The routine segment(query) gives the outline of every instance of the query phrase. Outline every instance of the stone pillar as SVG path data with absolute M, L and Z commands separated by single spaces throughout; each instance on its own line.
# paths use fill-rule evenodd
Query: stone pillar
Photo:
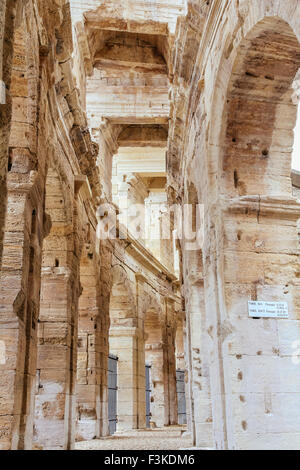
M 188 369 L 188 373 L 187 396 L 189 396 L 189 413 L 188 420 L 189 428 L 192 432 L 195 445 L 198 447 L 209 448 L 213 447 L 212 407 L 211 406 L 210 379 L 208 361 L 209 349 L 205 312 L 204 284 L 202 279 L 192 282 L 186 279 L 186 296 L 187 300 L 186 305 L 186 330 L 188 345 L 188 360 L 189 364 Z
M 77 375 L 77 419 L 76 440 L 90 440 L 101 437 L 101 384 L 102 374 L 101 367 L 102 363 L 101 358 L 102 350 L 101 337 L 103 333 L 102 329 L 101 314 L 99 306 L 99 290 L 98 275 L 91 246 L 86 244 L 84 256 L 82 256 L 80 267 L 80 282 L 83 290 L 79 300 L 79 321 L 78 344 Z
M 151 365 L 151 423 L 157 427 L 163 427 L 165 424 L 165 401 L 166 397 L 165 382 L 165 372 L 167 368 L 165 349 L 161 341 L 156 343 L 146 344 L 146 363 Z
M 138 388 L 138 429 L 142 429 L 146 428 L 146 383 L 145 368 L 146 364 L 145 357 L 145 343 L 144 320 L 145 311 L 144 307 L 145 292 L 145 288 L 144 284 L 146 280 L 144 276 L 139 273 L 135 273 L 136 283 L 136 294 L 137 316 L 137 322 L 138 328 L 140 333 L 138 339 L 138 364 L 137 368 Z
M 101 317 L 101 330 L 102 332 L 100 346 L 100 371 L 101 375 L 100 386 L 100 432 L 102 437 L 106 437 L 109 436 L 109 430 L 108 407 L 108 368 L 109 346 L 109 318 L 108 314 L 109 310 L 109 306 L 105 311 L 105 308 Z
M 175 346 L 176 324 L 176 316 L 174 300 L 170 298 L 166 298 L 165 301 L 166 321 L 165 344 L 165 388 L 166 392 L 165 405 L 165 425 L 174 425 L 178 424 L 177 392 L 176 385 L 176 361 Z
M 185 321 L 181 317 L 177 323 L 176 336 L 175 342 L 176 350 L 176 369 L 179 370 L 185 370 L 186 366 L 185 364 L 184 343 L 184 327 L 183 322 Z M 183 312 L 180 312 L 181 316 Z
M 0 5 L 0 270 L 1 268 L 3 243 L 4 229 L 4 223 L 6 208 L 7 196 L 6 179 L 8 164 L 8 152 L 12 110 L 11 95 L 12 60 L 14 47 L 14 37 L 15 29 L 18 24 L 18 18 L 15 17 L 15 9 L 21 10 L 23 2 L 15 0 L 8 1 L 6 0 L 1 0 Z
M 0 448 L 5 449 L 30 448 L 32 437 L 32 424 L 36 355 L 36 340 L 39 305 L 41 251 L 40 240 L 38 234 L 43 232 L 43 209 L 37 205 L 35 210 L 28 201 L 28 191 L 10 191 L 10 181 L 8 181 L 8 207 L 14 210 L 7 213 L 4 235 L 3 263 L 0 275 L 0 346 L 3 352 L 0 367 L 2 379 L 0 388 L 3 402 L 0 408 L 0 426 L 6 431 L 1 434 L 0 443 Z
M 99 287 L 100 295 L 101 325 L 101 329 L 102 333 L 101 338 L 101 344 L 100 348 L 101 354 L 100 362 L 101 366 L 101 382 L 100 389 L 101 411 L 100 418 L 101 436 L 104 437 L 109 435 L 108 404 L 108 368 L 109 346 L 110 311 L 111 274 L 112 256 L 112 248 L 110 241 L 104 240 L 99 241 L 99 253 L 101 262 L 100 273 L 100 283 Z
M 77 272 L 72 272 L 66 267 L 47 268 L 42 269 L 42 281 L 38 355 L 37 374 L 37 390 L 35 412 L 34 440 L 36 448 L 55 450 L 56 449 L 71 449 L 75 440 L 75 393 L 74 389 L 77 359 L 77 315 L 79 291 Z
M 110 329 L 110 352 L 118 356 L 118 385 L 117 412 L 118 416 L 117 429 L 118 432 L 141 428 L 145 428 L 145 417 L 142 415 L 146 415 L 145 408 L 145 396 L 144 398 L 144 404 L 141 404 L 140 375 L 140 368 L 145 369 L 144 355 L 141 350 L 140 346 L 142 342 L 142 335 L 138 328 L 134 327 L 127 327 L 117 326 Z M 145 395 L 145 386 L 143 391 Z
M 226 201 L 223 207 L 225 237 L 224 248 L 224 298 L 220 306 L 220 322 L 218 330 L 219 347 L 222 352 L 222 362 L 227 424 L 227 444 L 229 449 L 297 449 L 299 443 L 298 438 L 300 431 L 300 417 L 297 411 L 299 374 L 299 366 L 293 358 L 300 340 L 299 311 L 299 242 L 297 225 L 300 215 L 300 206 L 296 199 L 270 196 L 246 196 Z M 275 318 L 249 317 L 248 301 L 285 302 L 289 305 L 289 318 Z M 216 414 L 216 423 L 220 426 L 219 418 Z

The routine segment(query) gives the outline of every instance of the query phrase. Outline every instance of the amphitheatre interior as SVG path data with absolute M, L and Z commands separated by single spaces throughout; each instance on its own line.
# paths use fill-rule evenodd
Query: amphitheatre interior
M 126 437 L 129 447 L 139 440 L 161 449 L 262 450 L 300 450 L 300 158 L 298 106 L 300 99 L 300 1 L 294 0 L 0 0 L 0 450 L 42 450 L 105 449 Z

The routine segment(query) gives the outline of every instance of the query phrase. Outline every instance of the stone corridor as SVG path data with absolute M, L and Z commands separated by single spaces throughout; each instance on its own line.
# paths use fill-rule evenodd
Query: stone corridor
M 139 448 L 175 449 L 190 447 L 221 450 L 300 449 L 300 265 L 299 261 L 300 173 L 292 167 L 295 128 L 300 97 L 300 0 L 0 0 L 0 450 L 134 449 Z

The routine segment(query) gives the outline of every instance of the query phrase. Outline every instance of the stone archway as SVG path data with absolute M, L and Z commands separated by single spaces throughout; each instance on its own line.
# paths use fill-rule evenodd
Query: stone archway
M 234 52 L 228 87 L 224 95 L 225 105 L 219 143 L 219 162 L 211 160 L 210 165 L 219 164 L 220 203 L 214 214 L 214 222 L 211 226 L 209 242 L 205 254 L 210 264 L 205 268 L 207 284 L 206 293 L 207 314 L 209 319 L 208 330 L 212 340 L 212 352 L 218 360 L 209 362 L 213 381 L 220 391 L 219 398 L 214 392 L 212 398 L 214 423 L 223 427 L 217 443 L 219 448 L 262 448 L 276 431 L 276 445 L 284 447 L 285 433 L 279 433 L 274 422 L 269 426 L 269 411 L 264 414 L 262 396 L 272 396 L 272 414 L 285 422 L 288 407 L 292 406 L 295 398 L 288 391 L 291 385 L 294 368 L 290 357 L 281 357 L 280 351 L 283 346 L 275 331 L 286 328 L 285 320 L 249 318 L 248 301 L 288 302 L 290 311 L 290 319 L 297 319 L 298 288 L 298 254 L 297 221 L 299 217 L 299 205 L 292 197 L 291 172 L 291 156 L 293 145 L 293 131 L 296 120 L 296 107 L 292 100 L 293 91 L 292 85 L 300 64 L 300 47 L 297 37 L 288 23 L 278 17 L 266 17 L 253 26 Z M 285 412 L 277 405 L 278 393 L 274 384 L 280 374 L 281 396 L 287 406 Z M 259 420 L 266 425 L 264 433 L 265 443 L 259 442 L 257 424 Z M 218 130 L 219 118 L 210 132 Z M 299 338 L 300 330 L 296 328 L 293 334 Z M 300 423 L 298 419 L 294 426 L 299 429 Z M 265 321 L 271 330 L 265 331 Z M 265 376 L 266 369 L 269 375 L 267 382 Z M 251 407 L 251 417 L 247 411 Z M 220 244 L 220 234 L 223 238 Z
M 293 91 L 292 85 L 300 66 L 300 49 L 298 40 L 291 28 L 286 22 L 278 18 L 265 18 L 254 27 L 241 46 L 232 72 L 232 76 L 227 95 L 225 146 L 223 164 L 223 192 L 228 197 L 255 195 L 282 196 L 291 197 L 291 156 L 294 138 L 293 131 L 296 121 L 297 109 L 292 100 Z

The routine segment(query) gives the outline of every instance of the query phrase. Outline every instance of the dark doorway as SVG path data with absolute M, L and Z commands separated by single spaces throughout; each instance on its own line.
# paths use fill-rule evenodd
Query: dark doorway
M 151 366 L 147 365 L 146 366 L 146 413 L 146 427 L 149 428 L 150 428 L 151 415 Z
M 177 370 L 176 372 L 177 384 L 177 389 L 178 411 L 178 424 L 183 425 L 187 424 L 186 407 L 185 386 L 185 372 L 182 370 Z
M 117 424 L 117 378 L 118 358 L 110 354 L 108 362 L 108 408 L 109 428 L 109 432 L 111 436 L 116 432 Z

